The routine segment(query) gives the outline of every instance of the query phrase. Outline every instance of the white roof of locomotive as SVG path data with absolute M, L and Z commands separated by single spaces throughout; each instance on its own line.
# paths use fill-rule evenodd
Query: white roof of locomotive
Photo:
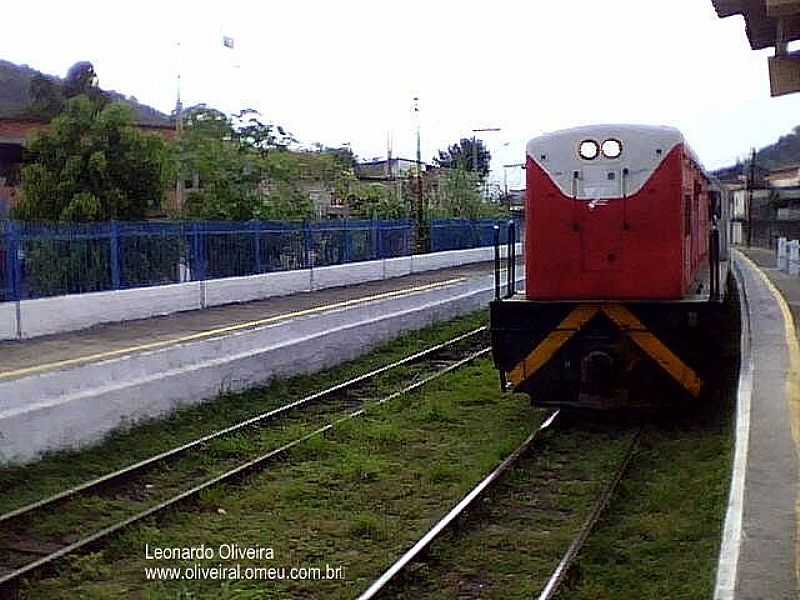
M 573 173 L 580 172 L 576 196 L 581 199 L 618 197 L 622 195 L 622 169 L 627 168 L 624 195 L 633 195 L 641 189 L 655 170 L 674 147 L 685 142 L 683 135 L 674 127 L 620 124 L 582 126 L 548 133 L 529 140 L 526 149 L 527 155 L 543 169 L 567 196 L 573 196 Z M 607 158 L 602 153 L 592 160 L 582 159 L 577 151 L 582 141 L 593 140 L 600 146 L 607 139 L 619 140 L 622 145 L 622 152 L 618 158 Z M 615 179 L 608 179 L 610 171 L 615 171 Z

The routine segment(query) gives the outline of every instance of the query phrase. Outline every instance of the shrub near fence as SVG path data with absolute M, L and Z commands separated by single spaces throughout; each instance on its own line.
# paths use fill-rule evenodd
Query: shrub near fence
M 32 224 L 0 220 L 0 301 L 5 301 L 213 279 L 340 264 L 410 255 L 414 250 L 416 227 L 412 220 L 396 221 L 333 221 L 309 223 L 248 222 L 116 222 L 97 224 Z M 430 224 L 431 251 L 443 251 L 492 245 L 495 225 L 500 224 L 501 242 L 506 243 L 508 227 L 505 222 L 494 221 L 436 220 Z

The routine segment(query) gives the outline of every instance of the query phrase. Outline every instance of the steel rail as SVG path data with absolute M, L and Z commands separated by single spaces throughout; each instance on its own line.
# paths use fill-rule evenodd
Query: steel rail
M 0 595 L 21 578 L 34 572 L 76 551 L 96 544 L 102 540 L 142 520 L 162 512 L 198 495 L 203 491 L 217 485 L 241 477 L 267 462 L 312 438 L 333 430 L 336 426 L 366 413 L 369 408 L 381 405 L 420 388 L 434 380 L 469 363 L 491 351 L 489 347 L 478 351 L 403 388 L 379 400 L 362 407 L 321 427 L 256 458 L 244 463 L 152 507 L 94 533 L 45 556 L 16 569 L 0 577 Z
M 412 362 L 485 331 L 487 327 L 483 326 L 442 343 L 431 347 L 374 370 L 269 411 L 244 420 L 153 456 L 50 496 L 0 515 L 0 523 L 21 517 L 77 495 L 93 490 L 117 480 L 131 476 L 157 464 L 185 453 L 190 450 L 208 442 L 235 432 L 249 426 L 280 416 L 285 413 L 308 404 Z
M 420 555 L 450 524 L 475 503 L 490 486 L 500 478 L 510 466 L 514 464 L 531 445 L 539 433 L 549 427 L 555 420 L 559 413 L 558 409 L 550 415 L 538 428 L 527 437 L 525 441 L 471 491 L 439 521 L 417 542 L 393 564 L 364 592 L 359 596 L 357 600 L 368 600 L 375 597 L 400 573 Z
M 609 502 L 622 478 L 637 447 L 641 429 L 639 429 L 633 437 L 614 475 L 609 481 L 596 501 L 590 514 L 575 537 L 549 579 L 545 587 L 538 597 L 538 600 L 549 600 L 555 597 L 565 577 L 574 561 Z

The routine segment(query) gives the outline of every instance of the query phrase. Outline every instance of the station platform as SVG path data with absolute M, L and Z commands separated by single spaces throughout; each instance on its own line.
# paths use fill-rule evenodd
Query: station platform
M 356 357 L 398 335 L 487 306 L 494 293 L 494 264 L 482 262 L 392 278 L 168 315 L 136 321 L 99 325 L 86 330 L 0 343 L 0 464 L 29 462 L 45 452 L 72 448 L 95 442 L 117 427 L 170 413 L 175 408 L 268 382 L 272 378 L 316 371 Z
M 719 600 L 779 600 L 800 598 L 799 510 L 798 495 L 800 488 L 800 347 L 798 343 L 798 324 L 800 320 L 800 279 L 777 270 L 775 252 L 754 248 L 739 248 L 732 251 L 735 272 L 739 286 L 743 320 L 742 353 L 737 403 L 736 440 L 732 480 L 714 597 Z
M 336 287 L 242 303 L 181 312 L 159 317 L 99 325 L 83 330 L 16 341 L 0 341 L 0 382 L 26 376 L 124 356 L 202 339 L 208 339 L 294 318 L 411 293 L 418 293 L 445 283 L 451 283 L 493 273 L 493 263 L 478 263 L 343 287 Z

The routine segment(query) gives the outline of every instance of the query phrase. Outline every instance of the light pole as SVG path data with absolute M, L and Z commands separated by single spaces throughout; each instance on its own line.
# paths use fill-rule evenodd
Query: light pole
M 421 150 L 421 142 L 419 112 L 419 97 L 413 97 L 413 108 L 416 119 L 416 131 L 417 145 L 416 156 L 417 198 L 416 214 L 417 228 L 417 251 L 423 253 L 427 251 L 427 239 L 425 223 L 425 217 L 423 193 Z
M 472 129 L 473 135 L 473 145 L 472 149 L 473 159 L 473 170 L 477 175 L 478 171 L 478 157 L 477 142 L 477 138 L 475 134 L 481 132 L 500 132 L 502 128 L 493 127 L 488 128 L 484 128 Z
M 504 176 L 504 183 L 505 193 L 504 195 L 509 205 L 509 210 L 511 206 L 511 201 L 508 195 L 508 191 L 507 170 L 509 168 L 524 168 L 525 164 L 523 163 L 513 163 L 509 164 L 503 164 Z

